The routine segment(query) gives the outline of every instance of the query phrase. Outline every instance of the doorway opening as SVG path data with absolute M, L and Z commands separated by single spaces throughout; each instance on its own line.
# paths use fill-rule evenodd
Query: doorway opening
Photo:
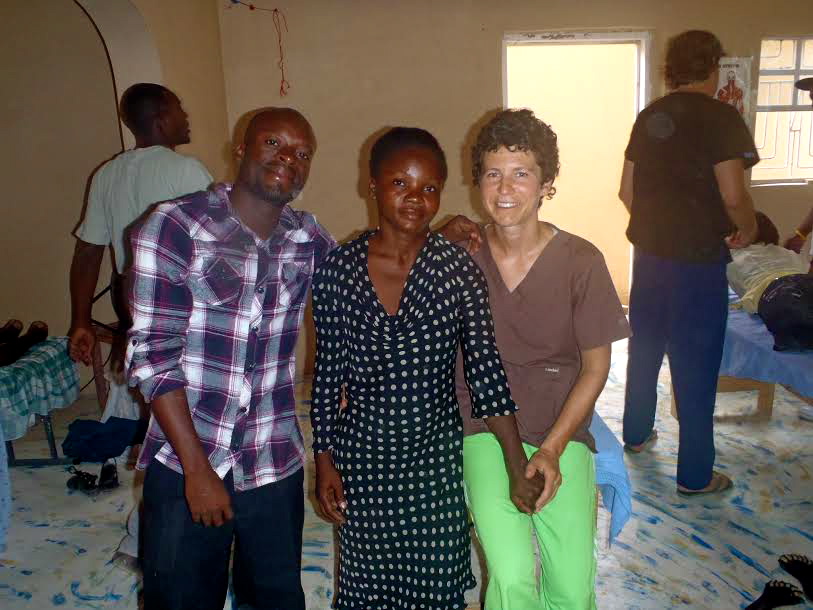
M 505 35 L 503 42 L 503 105 L 509 108 L 528 108 L 552 127 L 558 136 L 561 170 L 555 184 L 557 191 L 554 198 L 543 203 L 539 216 L 560 228 L 589 240 L 603 253 L 622 303 L 628 303 L 631 274 L 631 247 L 625 236 L 628 214 L 617 195 L 625 149 L 634 120 L 649 98 L 647 71 L 650 36 L 648 32 L 531 32 Z

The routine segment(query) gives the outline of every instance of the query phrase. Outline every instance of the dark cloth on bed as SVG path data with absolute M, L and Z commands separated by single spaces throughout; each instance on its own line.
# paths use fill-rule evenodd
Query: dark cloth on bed
M 779 278 L 767 286 L 759 301 L 758 314 L 774 337 L 774 351 L 802 350 L 813 350 L 813 274 L 798 274 Z

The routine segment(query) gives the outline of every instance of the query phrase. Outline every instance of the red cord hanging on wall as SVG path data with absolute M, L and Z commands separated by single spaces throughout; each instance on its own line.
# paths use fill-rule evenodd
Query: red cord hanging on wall
M 283 29 L 287 34 L 288 30 L 287 21 L 282 11 L 276 8 L 271 9 L 257 6 L 252 3 L 246 2 L 242 0 L 230 0 L 230 4 L 226 8 L 231 8 L 236 5 L 247 7 L 251 12 L 255 10 L 272 13 L 272 18 L 277 35 L 278 45 L 278 54 L 279 58 L 277 64 L 281 74 L 279 92 L 281 97 L 286 96 L 291 85 L 287 80 L 285 74 L 283 39 Z

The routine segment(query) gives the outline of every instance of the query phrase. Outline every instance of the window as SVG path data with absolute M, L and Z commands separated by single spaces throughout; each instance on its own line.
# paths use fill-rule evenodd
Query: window
M 813 37 L 803 38 L 764 39 L 761 46 L 756 115 L 754 130 L 755 142 L 762 161 L 752 170 L 752 181 L 764 184 L 813 181 L 813 110 L 808 92 L 796 89 L 793 84 L 799 79 L 813 76 Z

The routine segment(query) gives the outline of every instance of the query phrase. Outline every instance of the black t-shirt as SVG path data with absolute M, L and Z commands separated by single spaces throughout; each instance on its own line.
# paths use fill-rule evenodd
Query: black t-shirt
M 722 239 L 735 229 L 725 211 L 713 169 L 717 163 L 734 159 L 742 159 L 747 169 L 760 161 L 752 137 L 740 114 L 731 106 L 700 93 L 674 92 L 654 102 L 641 112 L 635 122 L 625 155 L 634 165 L 632 210 L 627 236 L 634 245 L 644 251 L 658 256 L 694 262 L 712 262 L 728 259 L 728 252 Z

